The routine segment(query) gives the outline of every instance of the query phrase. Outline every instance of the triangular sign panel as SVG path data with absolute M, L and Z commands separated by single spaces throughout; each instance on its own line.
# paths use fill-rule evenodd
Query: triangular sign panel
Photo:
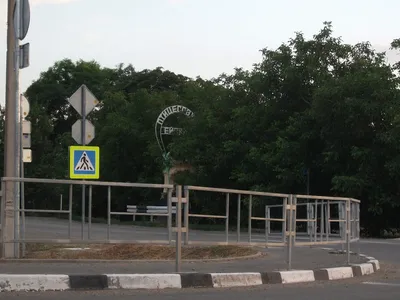
M 88 156 L 86 152 L 84 151 L 82 154 L 75 167 L 75 171 L 93 171 L 94 169 L 94 167 Z

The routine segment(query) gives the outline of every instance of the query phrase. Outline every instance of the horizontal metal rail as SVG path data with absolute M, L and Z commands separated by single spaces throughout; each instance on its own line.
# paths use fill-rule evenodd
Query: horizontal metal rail
M 316 203 L 310 202 L 306 203 L 298 203 L 296 204 L 297 208 L 299 206 L 315 205 L 319 206 L 324 205 L 326 205 L 319 202 Z M 264 205 L 268 208 L 283 208 L 283 205 L 281 204 L 274 204 L 270 205 Z M 338 205 L 336 204 L 341 203 L 344 201 L 339 200 L 335 201 L 331 200 L 328 200 L 330 205 Z
M 37 183 L 60 184 L 70 184 L 75 185 L 100 186 L 123 187 L 151 188 L 164 189 L 164 188 L 171 189 L 175 187 L 170 184 L 157 184 L 141 183 L 119 182 L 98 181 L 80 180 L 63 180 L 59 179 L 25 178 L 7 177 L 3 177 L 2 180 L 5 181 L 19 182 L 32 183 Z
M 283 247 L 285 244 L 281 242 L 232 242 L 224 242 L 204 241 L 189 241 L 188 245 L 213 245 L 217 246 L 224 245 L 245 246 L 255 246 L 274 247 Z
M 72 212 L 69 210 L 53 210 L 35 209 L 5 209 L 6 213 L 7 211 L 16 212 L 26 212 L 41 213 L 45 213 L 68 214 Z
M 317 220 L 313 219 L 296 219 L 296 222 L 317 222 Z
M 167 214 L 157 213 L 139 213 L 123 212 L 110 212 L 110 215 L 123 215 L 132 216 L 136 215 L 149 216 L 168 216 L 168 212 Z
M 215 215 L 211 215 L 195 214 L 189 214 L 189 217 L 206 218 L 222 219 L 226 219 L 227 217 L 228 216 Z
M 314 242 L 316 241 L 310 242 L 303 242 L 295 241 L 295 246 L 306 246 L 323 245 L 328 245 L 343 244 L 347 242 L 344 240 L 330 240 L 328 241 L 326 240 L 322 241 L 320 241 Z
M 273 218 L 257 217 L 251 217 L 251 220 L 269 221 L 274 222 L 283 222 L 284 220 L 285 219 L 277 218 Z
M 288 194 L 275 193 L 243 190 L 232 189 L 216 188 L 209 187 L 195 186 L 189 186 L 185 187 L 189 190 L 196 191 L 212 192 L 216 192 L 230 194 L 251 195 L 256 196 L 277 197 L 282 198 L 286 198 L 290 195 Z
M 336 200 L 345 201 L 349 201 L 357 203 L 359 203 L 362 201 L 353 198 L 343 197 L 322 196 L 309 195 L 294 195 L 296 198 L 301 199 L 305 199 L 324 200 L 331 200 L 335 201 Z
M 165 240 L 131 240 L 109 239 L 111 240 L 105 239 L 96 240 L 94 239 L 87 240 L 75 239 L 21 239 L 10 240 L 10 241 L 6 240 L 2 241 L 5 243 L 28 243 L 51 244 L 169 244 L 169 241 Z

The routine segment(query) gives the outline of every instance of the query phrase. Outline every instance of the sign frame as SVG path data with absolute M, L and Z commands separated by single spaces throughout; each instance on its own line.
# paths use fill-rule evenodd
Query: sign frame
M 69 146 L 69 175 L 70 179 L 99 179 L 100 177 L 100 147 L 96 146 L 77 146 L 73 145 L 75 146 Z M 80 174 L 75 172 L 75 154 L 78 152 L 94 152 L 94 163 L 92 162 L 94 168 L 94 172 L 91 174 Z M 79 155 L 81 154 L 76 154 Z
M 167 129 L 169 132 L 169 128 L 173 128 L 174 129 L 170 132 L 174 131 L 179 133 L 183 132 L 181 128 L 171 127 L 163 127 L 163 125 L 167 118 L 171 115 L 176 114 L 180 114 L 184 115 L 189 118 L 195 117 L 193 111 L 183 105 L 178 104 L 169 106 L 162 111 L 157 118 L 155 125 L 155 136 L 160 149 L 162 153 L 166 153 L 166 148 L 163 141 L 162 136 L 165 135 L 169 135 L 171 134 L 166 132 Z

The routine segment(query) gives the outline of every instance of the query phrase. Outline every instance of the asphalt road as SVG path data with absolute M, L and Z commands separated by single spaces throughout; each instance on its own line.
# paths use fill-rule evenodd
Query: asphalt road
M 177 300 L 181 299 L 202 300 L 206 299 L 229 300 L 241 300 L 245 299 L 260 300 L 337 300 L 338 298 L 356 300 L 398 300 L 400 293 L 400 285 L 398 281 L 385 281 L 384 285 L 366 284 L 358 280 L 353 279 L 345 282 L 339 282 L 285 285 L 267 285 L 249 288 L 205 289 L 166 290 L 158 291 L 131 291 L 127 290 L 109 291 L 55 292 L 29 293 L 8 293 L 0 294 L 0 299 L 19 300 L 51 300 L 55 299 L 60 300 L 68 300 L 72 298 L 76 300 L 106 300 L 110 299 L 119 300 L 130 300 L 134 299 L 147 300 Z M 371 275 L 370 280 L 377 279 L 375 275 Z
M 70 239 L 68 229 L 68 220 L 51 218 L 26 217 L 25 236 L 28 239 Z M 163 240 L 167 241 L 168 237 L 167 229 L 165 228 L 112 224 L 110 228 L 110 239 L 119 240 Z M 222 242 L 226 241 L 225 232 L 192 230 L 189 230 L 189 237 L 190 241 L 199 241 Z M 92 223 L 90 233 L 90 238 L 94 240 L 107 239 L 108 224 L 96 223 Z M 82 235 L 81 222 L 73 221 L 71 224 L 71 238 L 80 239 Z M 261 234 L 254 231 L 251 237 L 252 242 L 266 242 L 265 234 Z M 282 235 L 279 233 L 273 233 L 269 235 L 269 241 L 278 242 L 282 241 Z M 240 242 L 246 242 L 250 239 L 247 232 L 240 232 Z M 234 242 L 238 241 L 236 232 L 229 232 L 229 241 Z M 298 241 L 309 241 L 310 237 L 300 234 L 296 237 Z M 89 234 L 88 225 L 86 222 L 84 229 L 84 238 L 88 239 Z M 330 239 L 337 239 L 337 236 Z
M 305 284 L 287 285 L 270 285 L 248 288 L 218 289 L 194 289 L 150 291 L 128 291 L 124 290 L 112 291 L 53 292 L 33 293 L 0 293 L 0 299 L 21 300 L 30 299 L 39 300 L 62 299 L 89 300 L 95 299 L 99 300 L 112 298 L 116 300 L 139 299 L 148 300 L 185 299 L 189 298 L 193 300 L 204 299 L 232 300 L 250 298 L 254 300 L 268 299 L 279 300 L 308 300 L 312 299 L 337 300 L 338 298 L 356 300 L 363 299 L 396 300 L 400 299 L 400 240 L 369 240 L 363 240 L 358 244 L 361 252 L 375 257 L 381 261 L 382 270 L 375 274 L 368 276 L 333 282 L 321 282 Z M 63 229 L 61 227 L 56 229 L 52 226 L 65 226 L 45 220 L 33 220 L 32 225 L 42 232 L 37 234 L 31 226 L 32 233 L 41 236 L 46 232 Z M 157 236 L 163 229 L 147 228 L 134 229 L 137 235 L 141 234 L 148 239 L 152 236 Z M 196 233 L 201 238 L 207 236 L 216 239 L 223 238 L 223 233 L 210 232 Z M 122 228 L 112 228 L 116 235 L 121 233 L 133 229 Z M 103 231 L 101 225 L 94 230 Z M 312 258 L 313 253 L 309 252 Z M 353 245 L 353 249 L 358 246 Z

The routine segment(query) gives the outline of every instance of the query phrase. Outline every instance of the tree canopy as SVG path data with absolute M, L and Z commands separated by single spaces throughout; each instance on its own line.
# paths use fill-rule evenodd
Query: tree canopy
M 26 165 L 26 176 L 42 178 L 68 178 L 68 146 L 76 144 L 71 137 L 71 126 L 79 117 L 66 99 L 82 84 L 86 84 L 100 101 L 100 106 L 88 117 L 96 127 L 96 136 L 91 144 L 101 146 L 101 180 L 159 183 L 163 181 L 163 160 L 154 133 L 154 124 L 160 112 L 169 105 L 180 104 L 190 108 L 195 114 L 194 118 L 177 118 L 172 125 L 185 128 L 185 134 L 171 137 L 166 145 L 173 158 L 193 166 L 192 171 L 179 173 L 176 177 L 177 183 L 278 192 L 306 194 L 306 173 L 310 175 L 310 193 L 316 195 L 337 195 L 357 198 L 362 201 L 361 222 L 370 234 L 378 235 L 383 229 L 400 226 L 397 215 L 400 211 L 399 187 L 400 171 L 400 104 L 399 79 L 400 62 L 393 65 L 387 63 L 385 55 L 374 50 L 370 43 L 347 44 L 333 34 L 332 24 L 326 22 L 321 30 L 309 40 L 300 32 L 276 49 L 261 49 L 262 58 L 251 70 L 235 69 L 233 74 L 223 74 L 211 80 L 189 78 L 163 69 L 136 71 L 132 65 L 120 65 L 114 68 L 106 68 L 93 61 L 73 61 L 66 59 L 58 62 L 40 75 L 25 92 L 32 108 L 28 119 L 32 122 L 32 142 L 33 162 Z M 62 191 L 62 187 L 30 185 L 26 192 L 28 199 L 41 208 L 55 206 L 54 201 Z M 113 197 L 113 207 L 123 210 L 130 196 L 144 203 L 154 196 L 144 192 L 118 191 Z M 104 216 L 106 196 L 100 192 L 94 199 L 93 215 Z M 213 203 L 198 208 L 218 213 L 221 207 Z M 395 49 L 400 49 L 400 38 L 390 45 Z

